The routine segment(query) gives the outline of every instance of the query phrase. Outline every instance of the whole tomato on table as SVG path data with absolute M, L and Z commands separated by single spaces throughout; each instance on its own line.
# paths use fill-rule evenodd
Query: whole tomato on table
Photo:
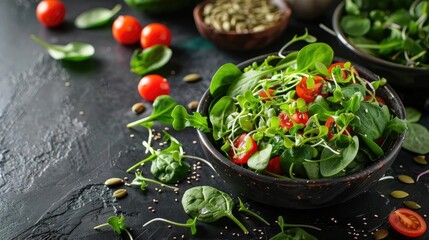
M 64 4 L 60 1 L 58 0 L 42 0 L 37 6 L 36 11 L 36 15 L 39 22 L 47 27 L 55 27 L 61 25 L 64 21 L 66 13 L 66 8 Z
M 140 38 L 140 34 L 142 30 L 142 26 L 141 25 L 137 19 L 131 16 L 125 15 L 120 15 L 113 23 L 112 28 L 112 32 L 114 39 L 118 42 L 122 44 L 127 45 L 138 43 Z
M 151 74 L 143 77 L 139 82 L 138 87 L 138 91 L 141 97 L 149 101 L 153 102 L 158 96 L 163 95 L 168 95 L 170 91 L 170 87 L 168 82 L 167 79 L 160 75 L 156 74 Z
M 143 48 L 147 48 L 155 45 L 162 44 L 160 45 L 170 46 L 171 42 L 171 33 L 169 28 L 163 24 L 159 23 L 152 23 L 147 25 L 142 29 L 140 39 L 141 47 Z

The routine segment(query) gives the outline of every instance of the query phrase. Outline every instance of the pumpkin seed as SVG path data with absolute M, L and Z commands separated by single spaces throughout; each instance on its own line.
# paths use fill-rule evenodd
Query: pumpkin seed
M 113 194 L 113 198 L 114 197 L 117 199 L 124 198 L 127 194 L 127 190 L 125 189 L 120 189 L 116 190 Z
M 192 101 L 188 103 L 188 108 L 191 110 L 195 110 L 198 106 L 199 102 L 198 104 L 198 101 Z
M 427 165 L 428 163 L 424 155 L 419 155 L 417 156 L 416 156 L 412 159 L 417 163 L 423 165 Z
M 137 114 L 138 114 L 142 113 L 145 109 L 145 105 L 142 103 L 135 103 L 132 107 L 132 111 Z
M 394 191 L 393 191 L 389 194 L 393 197 L 398 199 L 407 197 L 408 196 L 410 195 L 406 192 L 401 190 L 396 190 Z
M 104 184 L 109 187 L 119 185 L 119 184 L 123 184 L 124 181 L 120 178 L 110 178 L 106 180 Z
M 373 236 L 375 240 L 380 240 L 385 239 L 388 235 L 389 234 L 388 230 L 384 229 L 378 229 L 374 234 Z
M 414 179 L 411 177 L 407 175 L 399 175 L 398 177 L 399 181 L 400 181 L 407 184 L 411 184 L 415 183 Z
M 188 82 L 195 82 L 201 80 L 202 77 L 200 77 L 202 76 L 196 73 L 192 73 L 190 74 L 189 74 L 185 76 L 184 75 L 183 81 Z
M 408 208 L 416 210 L 422 208 L 420 207 L 422 206 L 417 203 L 413 201 L 403 201 L 403 204 Z

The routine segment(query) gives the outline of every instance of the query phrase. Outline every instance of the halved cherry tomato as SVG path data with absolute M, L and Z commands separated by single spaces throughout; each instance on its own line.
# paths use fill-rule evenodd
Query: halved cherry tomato
M 113 23 L 112 28 L 112 32 L 114 39 L 118 42 L 122 44 L 127 45 L 138 43 L 140 38 L 140 34 L 142 30 L 142 26 L 141 25 L 137 19 L 131 16 L 126 15 L 122 15 L 115 19 Z
M 335 133 L 337 133 L 337 129 L 338 125 L 336 123 L 334 118 L 332 117 L 331 117 L 327 119 L 325 123 L 325 126 L 328 127 L 328 138 L 331 140 Z M 349 126 L 347 126 L 346 129 L 348 133 L 351 133 L 352 131 L 351 127 Z M 344 130 L 343 135 L 347 135 L 347 134 Z
M 375 96 L 375 100 L 379 103 L 383 105 L 386 105 L 386 103 L 381 97 Z M 370 95 L 366 95 L 364 99 L 364 101 L 368 101 L 371 97 Z
M 312 88 L 308 88 L 307 85 L 307 77 L 303 77 L 299 83 L 296 87 L 296 93 L 300 98 L 304 99 L 307 103 L 312 102 L 313 102 L 316 97 L 322 93 L 324 83 L 324 79 L 320 76 L 314 76 L 314 85 Z M 324 94 L 321 96 L 326 97 L 327 95 L 328 94 Z
M 427 226 L 425 220 L 416 212 L 406 208 L 399 208 L 389 214 L 389 218 L 388 219 L 390 224 L 395 230 L 404 235 L 410 237 L 417 237 L 422 235 L 426 232 Z
M 143 48 L 147 48 L 152 46 L 155 45 L 162 44 L 160 45 L 170 46 L 171 42 L 171 33 L 168 27 L 160 23 L 152 23 L 146 26 L 145 26 L 141 32 L 140 41 L 142 49 Z
M 291 121 L 293 120 L 296 124 L 302 124 L 306 125 L 308 121 L 309 117 L 307 112 L 302 112 L 296 111 L 293 115 L 292 113 L 292 120 L 290 118 L 284 111 L 281 111 L 278 116 L 278 117 L 280 120 L 280 126 L 287 129 L 288 130 L 294 126 L 294 123 Z
M 238 154 L 234 154 L 233 148 L 229 151 L 229 155 L 232 161 L 237 164 L 246 164 L 251 155 L 257 151 L 258 151 L 258 147 L 256 143 L 253 138 L 249 135 L 245 133 L 242 133 L 233 143 L 233 144 L 236 149 L 236 153 Z
M 269 101 L 270 101 L 270 97 L 272 97 L 274 95 L 275 91 L 274 89 L 268 89 L 268 93 L 263 89 L 262 88 L 259 92 L 259 96 L 261 97 L 264 102 Z
M 143 77 L 139 82 L 138 87 L 138 91 L 141 96 L 142 97 L 148 101 L 149 101 L 153 102 L 158 96 L 163 95 L 168 95 L 170 91 L 170 87 L 168 82 L 167 79 L 159 75 L 155 74 L 151 74 Z
M 66 13 L 66 8 L 64 4 L 60 1 L 58 0 L 42 0 L 37 6 L 36 11 L 36 15 L 39 22 L 48 27 L 54 27 L 62 24 L 64 21 Z
M 280 162 L 280 156 L 276 156 L 270 159 L 268 164 L 266 168 L 266 171 L 279 175 L 283 175 L 283 173 Z
M 342 69 L 344 68 L 344 64 L 346 63 L 343 62 L 338 62 L 331 64 L 328 68 L 328 73 L 331 73 L 334 67 L 338 66 Z M 346 71 L 342 70 L 342 78 L 345 79 L 347 78 L 347 74 Z M 359 75 L 358 71 L 354 68 L 353 69 L 353 73 L 354 71 L 355 75 L 359 76 Z

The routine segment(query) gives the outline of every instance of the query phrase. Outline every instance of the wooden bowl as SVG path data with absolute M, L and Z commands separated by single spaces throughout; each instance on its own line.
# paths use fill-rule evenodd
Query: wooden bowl
M 279 0 L 272 0 L 272 3 L 276 5 L 283 13 L 279 21 L 278 21 L 273 25 L 261 31 L 250 31 L 246 32 L 228 31 L 218 30 L 204 23 L 203 12 L 205 6 L 210 3 L 213 3 L 217 0 L 207 0 L 198 4 L 193 11 L 193 15 L 196 27 L 200 34 L 205 38 L 211 41 L 216 46 L 220 49 L 241 51 L 248 50 L 260 49 L 270 44 L 282 34 L 288 23 L 292 11 L 285 1 Z

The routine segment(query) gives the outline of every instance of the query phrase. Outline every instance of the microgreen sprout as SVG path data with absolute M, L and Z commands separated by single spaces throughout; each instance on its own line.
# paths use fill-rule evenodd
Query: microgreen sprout
M 239 203 L 239 207 L 238 211 L 247 213 L 256 218 L 267 225 L 270 225 L 269 222 L 268 222 L 258 214 L 254 212 L 247 208 L 239 197 L 238 196 Z
M 140 170 L 137 170 L 135 173 L 135 179 L 129 184 L 125 184 L 128 186 L 140 186 L 140 188 L 143 192 L 144 191 L 147 189 L 147 182 L 149 182 L 157 184 L 163 187 L 169 188 L 175 190 L 177 190 L 177 188 L 166 184 L 156 180 L 148 178 L 142 176 L 142 174 Z
M 190 228 L 192 235 L 195 235 L 197 231 L 196 225 L 197 219 L 197 217 L 193 218 L 195 219 L 188 219 L 186 223 L 180 223 L 172 221 L 162 218 L 155 218 L 147 222 L 142 226 L 145 227 L 150 224 L 156 221 L 160 221 L 168 223 L 174 225 L 182 227 L 186 227 Z
M 110 216 L 107 221 L 107 223 L 101 224 L 97 226 L 94 227 L 95 230 L 97 230 L 101 228 L 109 226 L 119 235 L 120 235 L 124 232 L 127 234 L 130 240 L 133 240 L 133 238 L 130 232 L 128 231 L 124 221 L 124 216 L 125 215 L 121 214 L 120 217 L 114 216 Z

